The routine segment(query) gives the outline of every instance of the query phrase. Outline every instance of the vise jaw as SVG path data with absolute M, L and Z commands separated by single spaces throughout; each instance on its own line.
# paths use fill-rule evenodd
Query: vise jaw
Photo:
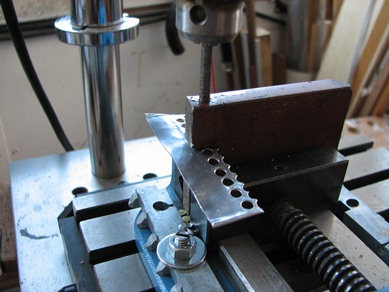
M 245 232 L 256 224 L 254 219 L 263 215 L 263 209 L 281 199 L 289 200 L 298 208 L 310 213 L 329 206 L 336 206 L 347 166 L 347 160 L 336 151 L 351 96 L 351 91 L 348 85 L 331 80 L 324 80 L 214 94 L 208 106 L 199 105 L 199 96 L 188 96 L 185 117 L 149 114 L 147 118 L 158 138 L 172 156 L 173 164 L 172 186 L 198 228 L 202 239 L 207 243 L 210 236 L 218 240 Z

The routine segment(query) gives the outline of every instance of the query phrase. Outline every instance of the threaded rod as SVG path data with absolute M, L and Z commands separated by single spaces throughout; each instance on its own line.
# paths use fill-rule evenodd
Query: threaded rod
M 278 226 L 289 243 L 299 255 L 314 272 L 325 284 L 330 291 L 377 291 L 374 287 L 357 269 L 335 246 L 309 219 L 301 210 L 295 208 L 288 202 L 282 202 L 271 208 L 270 213 L 274 221 Z

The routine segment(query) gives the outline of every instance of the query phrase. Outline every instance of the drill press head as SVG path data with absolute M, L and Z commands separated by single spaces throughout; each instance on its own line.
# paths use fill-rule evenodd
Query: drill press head
M 232 42 L 240 32 L 242 24 L 243 4 L 242 0 L 177 0 L 176 21 L 176 26 L 181 36 L 196 43 L 200 43 L 212 45 L 216 45 L 222 43 Z

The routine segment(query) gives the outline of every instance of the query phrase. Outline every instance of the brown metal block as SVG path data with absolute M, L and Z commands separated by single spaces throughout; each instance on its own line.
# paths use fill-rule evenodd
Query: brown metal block
M 337 149 L 344 121 L 351 96 L 351 90 L 349 85 L 331 80 L 317 81 L 275 86 L 213 94 L 209 106 L 199 106 L 199 96 L 187 96 L 186 117 L 186 137 L 189 143 L 195 148 L 218 147 L 221 154 L 225 156 L 228 163 L 251 161 L 275 155 L 290 153 L 321 146 L 328 146 Z

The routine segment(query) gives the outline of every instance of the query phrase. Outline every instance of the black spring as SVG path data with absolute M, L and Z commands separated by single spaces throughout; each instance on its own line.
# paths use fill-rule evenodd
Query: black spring
M 306 263 L 320 278 L 330 291 L 377 291 L 374 287 L 356 268 L 334 245 L 308 218 L 301 210 L 295 208 L 288 202 L 282 202 L 274 206 L 270 211 L 274 222 L 278 225 L 288 242 Z

